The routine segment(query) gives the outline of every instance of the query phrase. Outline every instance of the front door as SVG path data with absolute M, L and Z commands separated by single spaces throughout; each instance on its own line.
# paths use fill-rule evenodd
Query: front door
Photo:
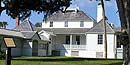
M 32 56 L 38 56 L 38 41 L 36 40 L 33 41 L 32 50 Z

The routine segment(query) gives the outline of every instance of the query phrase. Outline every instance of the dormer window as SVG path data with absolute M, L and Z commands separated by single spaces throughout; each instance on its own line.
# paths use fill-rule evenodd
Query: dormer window
M 80 21 L 80 27 L 84 27 L 84 21 Z
M 50 21 L 50 27 L 53 27 L 53 21 Z
M 65 21 L 65 22 L 64 26 L 67 27 L 68 27 L 68 21 Z

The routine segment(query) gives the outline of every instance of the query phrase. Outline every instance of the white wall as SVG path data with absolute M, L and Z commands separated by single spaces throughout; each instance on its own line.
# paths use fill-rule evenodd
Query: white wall
M 86 44 L 87 50 L 87 57 L 95 57 L 96 59 L 96 52 L 103 52 L 103 57 L 104 55 L 104 43 L 102 44 L 97 44 L 98 38 L 98 34 L 87 34 L 87 46 Z M 115 58 L 115 45 L 114 41 L 115 43 L 114 37 L 115 39 L 114 34 L 107 34 L 107 50 L 108 48 L 107 52 L 108 51 L 107 55 L 108 53 L 108 58 Z
M 95 24 L 91 21 L 87 21 L 87 23 L 85 20 L 84 25 L 84 27 L 80 27 L 80 21 L 68 21 L 68 27 L 64 27 L 65 25 L 64 26 L 65 22 L 66 21 L 54 21 L 53 23 L 53 27 L 49 27 L 50 25 L 50 21 L 46 21 L 48 22 L 42 22 L 42 28 L 89 28 L 93 27 L 93 24 Z
M 22 45 L 23 43 L 22 54 L 24 56 L 32 56 L 32 42 L 28 40 L 24 41 L 23 42 Z
M 11 53 L 12 56 L 21 56 L 22 54 L 22 43 L 21 45 L 22 40 L 19 38 L 14 38 L 15 44 L 16 44 L 16 48 L 12 48 Z
M 108 53 L 108 58 L 115 58 L 115 52 L 116 54 L 115 50 L 116 49 L 115 46 L 114 40 L 115 42 L 114 37 L 115 39 L 114 34 L 109 34 L 108 36 L 107 34 L 107 39 L 108 51 L 107 49 Z
M 86 45 L 87 43 L 86 47 L 87 51 L 86 49 L 86 55 L 87 53 L 86 57 L 91 58 L 95 58 L 96 56 L 96 50 L 98 49 L 97 46 L 97 34 L 87 34 L 87 40 L 85 41 L 87 41 Z

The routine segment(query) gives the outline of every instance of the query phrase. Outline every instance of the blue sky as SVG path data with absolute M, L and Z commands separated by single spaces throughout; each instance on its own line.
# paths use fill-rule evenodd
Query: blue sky
M 75 2 L 74 0 L 72 4 L 73 6 L 78 5 L 80 9 L 80 10 L 84 11 L 87 15 L 89 15 L 95 19 L 96 19 L 97 15 L 97 6 L 98 2 L 93 0 L 92 1 L 88 0 L 75 0 Z M 105 13 L 108 19 L 109 24 L 110 23 L 114 23 L 116 27 L 117 26 L 120 26 L 119 16 L 118 15 L 117 10 L 118 12 L 116 4 L 116 0 L 112 0 L 109 2 L 105 2 Z M 8 24 L 7 28 L 10 29 L 14 28 L 15 26 L 15 20 L 11 18 L 11 17 L 6 15 L 5 11 L 3 11 L 0 17 L 0 21 L 7 21 L 8 23 Z M 34 12 L 33 12 L 30 18 L 30 21 L 34 24 L 37 22 L 42 22 L 43 18 L 43 14 L 38 14 Z

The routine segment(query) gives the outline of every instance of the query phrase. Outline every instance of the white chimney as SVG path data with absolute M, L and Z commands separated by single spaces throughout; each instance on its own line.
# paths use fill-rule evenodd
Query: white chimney
M 101 3 L 99 3 L 97 7 L 97 22 L 101 21 L 102 17 L 103 19 L 102 15 L 103 11 Z

